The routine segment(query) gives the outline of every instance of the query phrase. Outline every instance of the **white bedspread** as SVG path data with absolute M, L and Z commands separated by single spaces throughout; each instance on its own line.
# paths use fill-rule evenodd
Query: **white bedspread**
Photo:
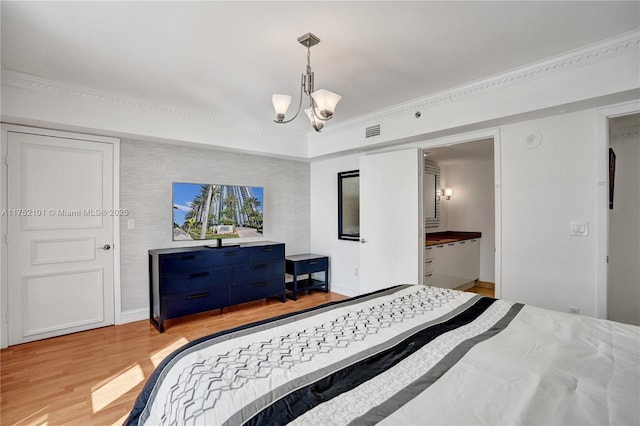
M 560 313 L 451 290 L 420 286 L 401 286 L 250 327 L 216 335 L 191 343 L 160 365 L 136 403 L 127 424 L 196 424 L 211 425 L 266 424 L 334 425 L 352 424 L 423 425 L 567 425 L 640 424 L 640 327 Z
M 429 388 L 385 420 L 382 424 L 520 425 L 640 425 L 640 328 L 633 326 L 525 306 L 504 331 L 474 347 L 453 367 Z

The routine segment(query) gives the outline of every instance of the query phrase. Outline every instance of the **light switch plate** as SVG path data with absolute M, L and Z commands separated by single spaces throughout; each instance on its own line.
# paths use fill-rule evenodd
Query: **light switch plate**
M 588 236 L 589 232 L 589 222 L 570 221 L 570 231 L 569 235 L 572 236 Z

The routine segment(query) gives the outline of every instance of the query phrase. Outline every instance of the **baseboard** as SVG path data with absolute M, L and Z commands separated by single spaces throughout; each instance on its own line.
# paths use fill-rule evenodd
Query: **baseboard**
M 476 287 L 491 289 L 494 289 L 495 291 L 495 283 L 481 281 L 479 280 L 477 281 L 476 282 Z
M 335 284 L 330 284 L 330 292 L 339 294 L 344 295 L 350 297 L 354 297 L 360 294 L 358 294 L 358 293 L 348 289 L 334 285 Z
M 120 318 L 120 322 L 117 324 L 122 324 L 149 319 L 149 308 L 142 308 L 140 309 L 131 310 L 122 312 Z

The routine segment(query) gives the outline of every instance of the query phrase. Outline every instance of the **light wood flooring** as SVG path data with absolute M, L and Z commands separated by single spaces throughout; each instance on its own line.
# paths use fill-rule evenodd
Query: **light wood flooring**
M 226 308 L 221 315 L 219 310 L 165 322 L 165 332 L 160 334 L 147 320 L 97 329 L 10 347 L 0 351 L 0 422 L 1 426 L 18 425 L 121 425 L 126 418 L 145 382 L 164 357 L 188 342 L 206 335 L 252 322 L 346 298 L 338 293 L 312 292 L 308 295 L 302 294 L 297 301 L 287 300 L 286 304 L 275 300 L 253 302 Z
M 476 280 L 475 282 L 475 286 L 471 288 L 464 290 L 466 291 L 476 293 L 486 297 L 495 298 L 495 283 Z
M 283 314 L 301 310 L 346 297 L 336 293 L 312 292 L 294 301 L 289 300 L 284 304 L 274 300 L 252 302 L 227 308 L 221 314 L 219 310 L 165 322 L 165 333 L 160 334 L 147 320 L 93 330 L 10 347 L 0 351 L 0 422 L 1 426 L 16 425 L 120 425 L 125 420 L 145 382 L 162 359 L 176 349 L 193 340 L 212 333 Z M 467 290 L 493 297 L 493 289 L 475 287 Z
M 464 291 L 480 294 L 480 295 L 493 298 L 495 293 L 494 289 L 490 288 L 478 287 L 473 287 Z

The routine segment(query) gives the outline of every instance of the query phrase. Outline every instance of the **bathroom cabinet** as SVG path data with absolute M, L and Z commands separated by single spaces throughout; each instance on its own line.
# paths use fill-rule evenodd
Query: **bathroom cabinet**
M 464 286 L 479 279 L 480 253 L 480 238 L 445 242 L 439 244 L 435 244 L 425 247 L 424 262 L 424 279 L 423 284 L 438 287 L 448 288 L 452 289 Z

